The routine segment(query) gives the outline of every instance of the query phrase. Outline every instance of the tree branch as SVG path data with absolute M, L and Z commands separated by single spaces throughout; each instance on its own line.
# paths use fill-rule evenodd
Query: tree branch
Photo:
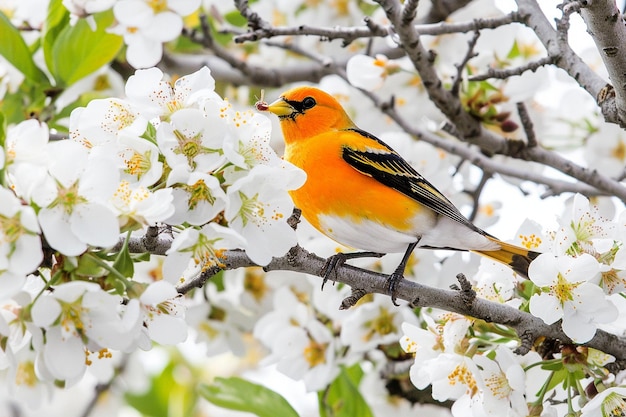
M 614 0 L 594 0 L 581 3 L 580 13 L 587 26 L 588 30 L 594 41 L 608 72 L 610 80 L 615 88 L 615 97 L 619 122 L 622 127 L 626 127 L 626 71 L 623 70 L 626 66 L 626 26 L 622 15 Z
M 468 77 L 468 81 L 482 81 L 495 78 L 498 79 L 505 79 L 514 76 L 520 75 L 529 70 L 535 72 L 539 68 L 547 65 L 554 64 L 556 59 L 553 57 L 547 56 L 549 57 L 543 57 L 536 61 L 530 62 L 525 65 L 514 68 L 504 69 L 489 68 L 485 74 L 479 74 Z
M 437 74 L 433 64 L 434 55 L 425 50 L 420 40 L 419 34 L 412 25 L 402 24 L 402 8 L 398 0 L 376 0 L 381 6 L 394 27 L 400 41 L 400 45 L 405 51 L 422 79 L 422 83 L 426 90 L 431 100 L 444 115 L 453 122 L 460 136 L 467 142 L 478 145 L 485 152 L 491 154 L 499 154 L 512 155 L 516 153 L 519 145 L 504 139 L 483 128 L 478 120 L 465 111 L 461 102 L 453 93 L 445 89 L 441 80 Z
M 606 93 L 606 82 L 587 65 L 582 60 L 568 45 L 566 37 L 553 28 L 545 16 L 536 0 L 517 0 L 518 11 L 523 17 L 527 26 L 533 30 L 548 52 L 548 56 L 554 57 L 556 65 L 566 71 L 584 89 L 597 101 L 607 122 L 621 124 L 615 96 Z
M 301 25 L 293 27 L 273 27 L 256 13 L 250 10 L 246 1 L 236 1 L 239 12 L 249 21 L 249 31 L 245 33 L 239 33 L 232 39 L 237 43 L 242 43 L 280 36 L 317 36 L 327 40 L 342 39 L 344 47 L 357 39 L 377 37 L 385 37 L 389 35 L 389 27 L 376 24 L 367 16 L 364 20 L 365 26 L 353 27 L 320 27 L 305 25 Z M 445 18 L 452 12 L 465 5 L 468 1 L 462 3 L 458 2 L 450 7 L 442 8 L 438 13 L 433 13 L 434 8 L 431 9 L 431 13 L 415 26 L 416 30 L 423 35 L 438 35 L 456 33 L 463 33 L 485 29 L 492 29 L 512 23 L 524 21 L 519 13 L 515 12 L 499 17 L 484 19 L 476 19 L 467 22 L 449 23 L 444 22 Z
M 509 306 L 474 297 L 468 297 L 467 291 L 457 291 L 434 288 L 403 279 L 397 286 L 397 298 L 408 301 L 415 307 L 433 307 L 494 323 L 502 324 L 513 328 L 521 339 L 532 340 L 542 337 L 557 339 L 565 343 L 574 343 L 562 330 L 559 322 L 548 326 L 541 319 Z M 344 264 L 336 268 L 335 280 L 348 285 L 353 288 L 372 293 L 388 294 L 387 275 Z M 321 277 L 321 272 L 326 260 L 311 253 L 296 245 L 285 256 L 273 259 L 263 270 L 268 271 L 278 270 L 299 272 Z M 626 359 L 626 340 L 599 329 L 593 339 L 584 345 L 610 354 L 619 359 Z M 227 252 L 223 261 L 224 269 L 234 269 L 243 267 L 256 266 L 241 250 L 232 250 Z M 189 280 L 178 286 L 179 293 L 185 293 L 194 288 L 202 287 L 208 277 Z M 526 344 L 517 349 L 520 354 L 526 353 Z

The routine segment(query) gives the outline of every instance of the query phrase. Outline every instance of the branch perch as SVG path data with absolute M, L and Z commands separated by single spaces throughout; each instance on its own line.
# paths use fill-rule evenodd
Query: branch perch
M 553 339 L 557 339 L 565 343 L 574 343 L 560 328 L 560 322 L 550 325 L 545 324 L 540 318 L 506 305 L 471 296 L 466 280 L 460 279 L 462 287 L 461 291 L 435 288 L 403 279 L 397 286 L 397 298 L 410 302 L 412 307 L 433 307 L 490 322 L 502 324 L 513 328 L 524 342 L 518 349 L 518 353 L 525 354 L 533 341 L 542 336 Z M 387 275 L 344 264 L 336 268 L 335 280 L 348 285 L 355 290 L 351 296 L 362 297 L 364 293 L 378 293 L 387 295 Z M 325 259 L 307 251 L 299 246 L 295 246 L 284 256 L 272 260 L 263 270 L 270 271 L 278 270 L 299 272 L 321 277 L 321 270 L 326 263 Z M 612 355 L 619 359 L 626 359 L 626 340 L 599 329 L 593 339 L 584 345 Z M 243 267 L 256 266 L 241 250 L 232 250 L 227 252 L 223 261 L 224 269 L 235 269 Z M 209 276 L 186 281 L 177 287 L 180 294 L 203 286 Z M 214 273 L 219 272 L 216 267 Z
M 581 6 L 580 13 L 594 41 L 609 74 L 610 79 L 615 89 L 615 97 L 620 126 L 626 127 L 626 71 L 623 70 L 626 66 L 626 26 L 622 15 L 614 0 L 596 0 L 584 2 Z

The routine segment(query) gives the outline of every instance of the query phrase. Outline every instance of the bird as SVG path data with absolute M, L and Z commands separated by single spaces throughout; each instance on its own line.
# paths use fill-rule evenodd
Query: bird
M 419 173 L 398 153 L 377 137 L 357 127 L 340 104 L 332 95 L 312 86 L 299 86 L 283 93 L 271 105 L 259 100 L 257 110 L 271 112 L 278 117 L 285 144 L 284 159 L 302 169 L 308 177 L 301 188 L 289 191 L 295 206 L 300 209 L 303 217 L 320 232 L 343 245 L 363 252 L 337 254 L 328 259 L 332 266 L 322 273 L 325 283 L 332 268 L 348 259 L 365 256 L 381 256 L 388 253 L 405 253 L 400 263 L 388 278 L 387 289 L 396 306 L 396 291 L 410 256 L 416 247 L 434 249 L 470 251 L 506 265 L 522 276 L 528 277 L 529 264 L 540 254 L 500 240 L 474 225 L 441 192 Z

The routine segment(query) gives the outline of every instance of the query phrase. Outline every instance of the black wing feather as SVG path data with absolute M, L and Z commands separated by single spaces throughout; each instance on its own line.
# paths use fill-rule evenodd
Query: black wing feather
M 350 128 L 349 130 L 376 141 L 387 149 L 389 153 L 382 153 L 374 151 L 361 151 L 348 146 L 344 146 L 342 156 L 345 161 L 358 171 L 373 178 L 385 185 L 392 188 L 417 201 L 439 214 L 450 218 L 482 234 L 487 234 L 467 220 L 454 205 L 395 151 L 375 136 L 356 128 Z

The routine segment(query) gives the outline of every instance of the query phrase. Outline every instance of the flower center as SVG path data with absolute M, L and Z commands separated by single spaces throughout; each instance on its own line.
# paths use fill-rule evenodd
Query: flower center
M 319 343 L 313 340 L 311 340 L 308 346 L 305 347 L 303 356 L 311 368 L 326 363 L 325 352 L 328 346 L 328 343 Z

